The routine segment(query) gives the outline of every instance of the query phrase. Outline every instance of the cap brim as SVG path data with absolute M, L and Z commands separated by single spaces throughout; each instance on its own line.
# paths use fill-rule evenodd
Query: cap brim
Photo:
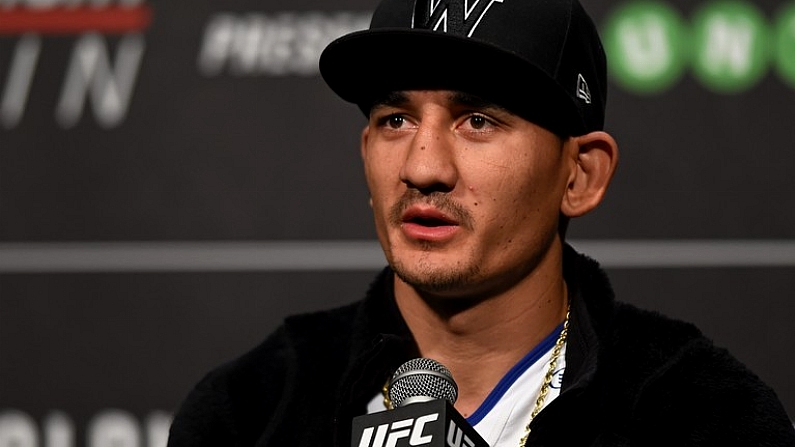
M 517 55 L 479 41 L 427 30 L 385 28 L 355 32 L 342 37 L 329 44 L 321 55 L 319 68 L 324 79 L 334 92 L 344 100 L 357 104 L 366 115 L 374 101 L 391 91 L 426 89 L 457 90 L 480 96 L 560 135 L 577 135 L 585 132 L 585 126 L 574 102 L 556 81 L 530 62 Z

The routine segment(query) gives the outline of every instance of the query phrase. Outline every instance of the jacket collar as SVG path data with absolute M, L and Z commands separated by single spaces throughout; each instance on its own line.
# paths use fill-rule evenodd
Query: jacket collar
M 567 341 L 566 366 L 562 387 L 564 390 L 581 388 L 590 382 L 596 370 L 600 345 L 599 340 L 604 338 L 609 327 L 614 300 L 614 294 L 605 273 L 594 260 L 576 252 L 571 246 L 564 246 L 564 278 L 567 283 L 571 308 L 569 337 Z

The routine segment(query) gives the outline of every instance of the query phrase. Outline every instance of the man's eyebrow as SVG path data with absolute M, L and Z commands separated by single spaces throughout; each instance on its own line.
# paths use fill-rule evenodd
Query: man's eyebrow
M 408 102 L 408 97 L 406 93 L 402 91 L 392 91 L 376 98 L 372 101 L 371 110 L 382 107 L 396 107 L 404 105 Z
M 459 91 L 455 91 L 450 93 L 448 100 L 451 104 L 477 109 L 487 110 L 488 109 L 510 113 L 508 109 L 482 97 L 477 95 Z M 407 92 L 403 91 L 392 91 L 375 98 L 372 102 L 370 110 L 385 107 L 400 107 L 405 105 L 410 102 Z
M 451 103 L 476 109 L 492 109 L 510 113 L 506 108 L 495 103 L 480 96 L 458 91 L 451 94 L 449 99 Z

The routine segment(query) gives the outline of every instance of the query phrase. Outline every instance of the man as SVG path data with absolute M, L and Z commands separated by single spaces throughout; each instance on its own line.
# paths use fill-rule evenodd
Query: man
M 715 348 L 695 327 L 614 301 L 607 279 L 594 261 L 576 253 L 563 242 L 568 221 L 595 208 L 603 198 L 619 157 L 614 139 L 603 130 L 606 83 L 604 55 L 594 25 L 576 0 L 512 0 L 474 1 L 384 0 L 376 11 L 369 30 L 342 37 L 325 48 L 320 67 L 325 80 L 343 99 L 357 104 L 369 118 L 361 137 L 361 150 L 378 237 L 390 265 L 377 278 L 364 300 L 341 309 L 290 318 L 257 349 L 209 374 L 187 398 L 173 424 L 169 445 L 311 445 L 348 446 L 353 416 L 386 409 L 382 386 L 400 364 L 417 356 L 433 358 L 449 368 L 460 389 L 456 407 L 492 446 L 544 446 L 795 445 L 795 432 L 775 394 L 722 349 Z

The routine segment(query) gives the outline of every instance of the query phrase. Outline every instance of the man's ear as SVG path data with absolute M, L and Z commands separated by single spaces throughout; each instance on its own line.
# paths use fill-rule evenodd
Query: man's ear
M 366 159 L 366 155 L 369 136 L 370 128 L 369 124 L 363 127 L 361 134 L 360 143 L 360 155 L 363 161 L 367 160 Z M 371 209 L 373 206 L 373 201 L 371 196 L 368 202 Z M 367 165 L 364 161 L 365 176 L 367 176 Z M 369 186 L 369 178 L 368 181 Z
M 365 153 L 368 140 L 369 136 L 370 127 L 368 123 L 363 129 L 361 134 L 360 147 L 360 154 L 363 160 L 365 157 Z
M 568 217 L 577 217 L 585 214 L 595 208 L 602 200 L 615 170 L 618 160 L 618 147 L 616 142 L 607 132 L 597 131 L 580 136 L 571 138 L 566 144 L 571 144 L 575 163 L 569 177 L 567 186 L 561 205 L 561 212 Z

